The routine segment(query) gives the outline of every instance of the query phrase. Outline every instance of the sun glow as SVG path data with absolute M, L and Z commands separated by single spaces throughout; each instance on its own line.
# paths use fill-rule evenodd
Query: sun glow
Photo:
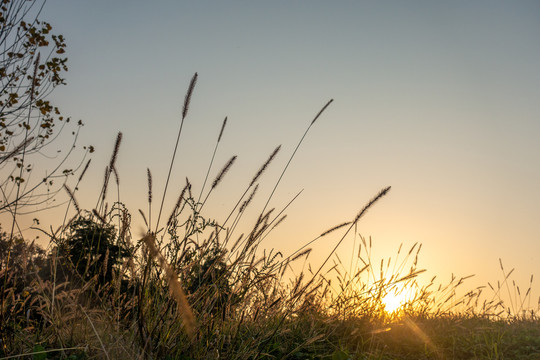
M 388 313 L 393 313 L 397 311 L 402 305 L 406 303 L 407 299 L 406 300 L 406 296 L 402 291 L 401 293 L 389 292 L 381 299 L 381 301 L 384 306 L 385 311 Z

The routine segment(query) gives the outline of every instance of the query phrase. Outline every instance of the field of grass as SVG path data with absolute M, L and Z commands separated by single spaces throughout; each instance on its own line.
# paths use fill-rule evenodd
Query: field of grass
M 69 197 L 64 224 L 56 231 L 42 227 L 51 241 L 47 252 L 34 243 L 12 235 L 5 223 L 0 237 L 0 359 L 333 359 L 540 359 L 540 324 L 537 307 L 531 307 L 531 286 L 524 293 L 510 281 L 511 271 L 505 271 L 501 261 L 502 281 L 463 292 L 465 278 L 453 278 L 446 284 L 438 284 L 435 277 L 428 284 L 421 284 L 417 277 L 425 271 L 417 267 L 421 246 L 417 244 L 408 249 L 400 247 L 393 259 L 376 263 L 370 258 L 372 242 L 354 233 L 356 225 L 367 211 L 388 194 L 390 187 L 382 188 L 351 220 L 337 225 L 288 256 L 277 249 L 262 249 L 260 243 L 284 219 L 286 209 L 263 208 L 250 230 L 240 234 L 238 225 L 257 194 L 258 184 L 280 150 L 276 148 L 251 179 L 247 179 L 245 190 L 221 224 L 204 213 L 205 204 L 235 161 L 234 156 L 217 172 L 211 158 L 206 179 L 200 192 L 194 193 L 188 179 L 177 199 L 176 205 L 165 214 L 163 207 L 167 189 L 157 203 L 152 190 L 152 173 L 148 170 L 148 209 L 135 212 L 126 208 L 117 196 L 120 183 L 115 164 L 123 136 L 119 132 L 96 206 L 92 209 L 81 209 L 77 202 L 78 185 L 88 168 L 84 168 L 72 186 L 64 186 Z M 331 237 L 336 246 L 321 264 L 309 264 L 308 259 L 312 243 Z M 337 247 L 354 235 L 357 251 L 351 264 L 344 264 L 336 254 Z M 186 94 L 178 138 L 170 165 L 172 169 L 196 80 L 195 75 Z M 311 128 L 329 105 L 330 100 L 309 124 L 282 172 L 282 176 Z M 133 233 L 134 216 L 142 216 L 146 226 L 144 234 Z M 224 120 L 214 151 L 215 156 L 227 124 Z M 511 305 L 503 301 L 503 293 L 511 293 Z M 280 184 L 281 176 L 274 186 L 267 205 Z M 402 299 L 394 307 L 389 299 L 393 296 Z M 165 188 L 169 186 L 170 170 Z

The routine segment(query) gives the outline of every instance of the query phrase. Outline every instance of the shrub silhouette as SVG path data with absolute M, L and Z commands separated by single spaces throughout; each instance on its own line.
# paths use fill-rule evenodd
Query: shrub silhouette
M 0 276 L 1 289 L 6 289 L 14 286 L 17 292 L 22 292 L 24 288 L 30 285 L 36 274 L 46 263 L 45 251 L 37 244 L 33 241 L 29 242 L 20 237 L 14 237 L 10 242 L 10 235 L 2 231 L 0 226 L 0 273 L 4 274 L 5 270 L 9 276 Z
M 60 246 L 60 251 L 82 280 L 87 281 L 96 277 L 98 285 L 102 285 L 110 283 L 113 279 L 113 271 L 123 259 L 129 255 L 128 250 L 123 245 L 119 245 L 116 241 L 116 228 L 112 225 L 95 221 L 92 216 L 80 216 L 69 225 L 67 237 Z
M 195 297 L 197 303 L 207 312 L 212 314 L 223 313 L 227 312 L 226 305 L 235 303 L 236 297 L 233 293 L 230 281 L 231 276 L 229 267 L 224 260 L 226 253 L 227 252 L 215 244 L 201 253 L 194 250 L 188 250 L 185 259 L 186 263 L 192 264 L 187 273 L 185 280 L 187 292 Z

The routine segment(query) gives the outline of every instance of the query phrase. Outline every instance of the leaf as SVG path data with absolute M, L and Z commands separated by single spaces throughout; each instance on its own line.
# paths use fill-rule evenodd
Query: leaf
M 32 356 L 33 360 L 46 360 L 47 356 L 45 349 L 41 344 L 35 344 L 33 348 L 33 352 L 34 354 Z
M 337 350 L 333 352 L 332 356 L 332 360 L 348 360 L 350 359 L 349 355 L 345 352 L 341 350 Z

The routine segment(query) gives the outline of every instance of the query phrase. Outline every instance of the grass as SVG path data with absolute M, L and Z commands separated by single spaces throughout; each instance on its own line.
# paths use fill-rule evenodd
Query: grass
M 187 179 L 168 217 L 163 208 L 178 147 L 197 79 L 195 74 L 189 86 L 161 202 L 154 205 L 152 174 L 148 169 L 148 210 L 137 209 L 146 224 L 145 233 L 133 234 L 132 213 L 120 200 L 120 178 L 115 166 L 123 135 L 118 134 L 95 208 L 83 210 L 76 199 L 79 182 L 88 169 L 88 163 L 74 185 L 64 187 L 69 198 L 64 224 L 56 231 L 44 231 L 52 242 L 48 252 L 20 238 L 1 233 L 0 359 L 117 359 L 124 358 L 149 359 L 540 359 L 540 327 L 537 308 L 531 308 L 530 286 L 524 294 L 514 282 L 510 287 L 512 271 L 506 271 L 501 261 L 503 281 L 466 291 L 462 290 L 467 279 L 454 277 L 446 284 L 439 284 L 435 277 L 425 285 L 418 280 L 425 271 L 417 266 L 421 245 L 415 244 L 407 250 L 400 246 L 395 257 L 379 262 L 371 258 L 372 241 L 356 234 L 356 226 L 366 212 L 388 194 L 390 187 L 385 187 L 348 221 L 332 227 L 288 256 L 275 249 L 261 249 L 260 244 L 283 220 L 289 204 L 279 209 L 268 207 L 282 179 L 308 132 L 332 102 L 328 102 L 308 125 L 249 231 L 238 235 L 238 229 L 245 229 L 244 216 L 251 208 L 261 180 L 281 150 L 279 145 L 255 173 L 221 224 L 203 212 L 206 203 L 235 162 L 234 156 L 217 171 L 213 162 L 228 120 L 223 121 L 204 181 L 198 194 L 193 194 L 193 185 Z M 317 241 L 334 241 L 336 245 L 321 264 L 309 264 L 310 246 Z M 342 261 L 336 252 L 339 246 L 352 239 L 355 251 L 349 261 Z M 403 303 L 393 312 L 387 311 L 386 298 L 406 294 Z M 509 306 L 503 299 L 503 294 L 509 294 Z

